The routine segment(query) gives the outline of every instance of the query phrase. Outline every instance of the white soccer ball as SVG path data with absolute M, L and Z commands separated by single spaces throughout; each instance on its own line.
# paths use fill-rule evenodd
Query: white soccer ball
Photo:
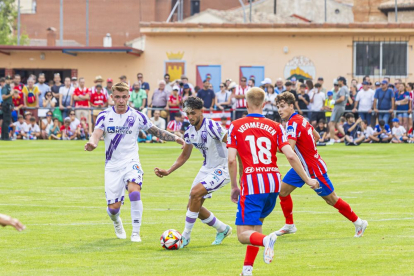
M 168 250 L 176 250 L 180 249 L 182 242 L 182 237 L 180 233 L 176 230 L 172 229 L 168 229 L 170 230 L 167 230 L 162 234 L 160 238 L 160 242 L 162 247 Z

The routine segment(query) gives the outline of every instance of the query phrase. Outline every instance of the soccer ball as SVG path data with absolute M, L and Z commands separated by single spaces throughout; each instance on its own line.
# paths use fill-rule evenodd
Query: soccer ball
M 177 231 L 173 229 L 168 229 L 170 230 L 167 230 L 162 234 L 160 238 L 160 242 L 162 247 L 168 250 L 176 250 L 180 249 L 182 242 L 182 238 L 181 234 Z

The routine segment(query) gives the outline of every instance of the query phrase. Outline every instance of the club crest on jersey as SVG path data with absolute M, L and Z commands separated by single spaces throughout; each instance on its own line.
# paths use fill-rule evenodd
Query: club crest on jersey
M 206 131 L 202 131 L 201 136 L 204 142 L 208 141 L 207 140 L 207 132 Z
M 139 164 L 134 164 L 133 166 L 133 170 L 137 170 L 140 174 L 141 172 L 141 170 L 139 166 L 137 165 Z
M 128 116 L 127 120 L 130 124 L 131 123 L 135 121 L 135 118 L 132 116 Z
M 221 169 L 217 169 L 214 171 L 214 175 L 215 174 L 219 176 L 221 176 L 223 173 Z

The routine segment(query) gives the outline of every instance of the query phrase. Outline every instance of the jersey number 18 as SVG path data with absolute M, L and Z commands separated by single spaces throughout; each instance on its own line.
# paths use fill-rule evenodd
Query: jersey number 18
M 260 137 L 255 140 L 255 136 L 251 135 L 247 135 L 245 141 L 249 142 L 251 153 L 253 160 L 253 164 L 259 164 L 259 161 L 264 164 L 270 164 L 272 158 L 270 150 L 271 150 L 271 142 L 269 138 L 265 137 Z M 257 149 L 258 147 L 259 151 L 257 153 Z

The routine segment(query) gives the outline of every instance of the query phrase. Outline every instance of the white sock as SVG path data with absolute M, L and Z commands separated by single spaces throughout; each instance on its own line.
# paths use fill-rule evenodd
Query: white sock
M 335 139 L 330 139 L 330 142 L 333 143 L 335 142 Z
M 362 220 L 359 218 L 354 222 L 353 222 L 355 226 L 360 226 L 362 224 Z
M 199 213 L 197 212 L 193 212 L 189 210 L 187 210 L 186 215 L 185 228 L 183 232 L 183 236 L 188 240 L 190 238 L 192 229 L 194 225 Z
M 135 233 L 140 233 L 140 229 L 141 225 L 143 210 L 143 204 L 140 197 L 140 192 L 136 191 L 129 194 L 130 201 L 131 205 L 131 216 L 133 231 Z
M 204 223 L 215 228 L 219 233 L 225 231 L 227 225 L 222 222 L 218 219 L 216 218 L 212 212 L 210 212 L 210 216 L 206 219 L 201 221 Z
M 112 221 L 117 222 L 119 221 L 120 211 L 120 209 L 116 209 L 112 209 L 108 207 L 107 210 L 107 212 Z M 118 211 L 117 214 L 116 212 L 115 214 L 116 210 Z

